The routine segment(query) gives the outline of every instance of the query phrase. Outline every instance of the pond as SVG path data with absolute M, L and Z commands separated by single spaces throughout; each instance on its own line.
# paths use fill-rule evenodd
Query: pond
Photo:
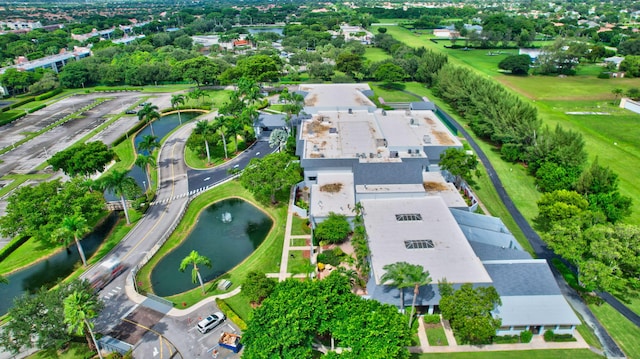
M 263 28 L 249 28 L 248 30 L 250 34 L 262 33 L 267 32 L 272 32 L 277 34 L 281 36 L 283 35 L 283 27 L 265 27 Z
M 173 114 L 167 115 L 153 122 L 154 135 L 157 137 L 159 141 L 169 133 L 180 125 L 180 119 L 177 113 Z M 144 189 L 144 187 L 149 185 L 144 171 L 139 166 L 135 166 L 129 171 L 128 175 L 134 179 L 140 188 Z M 134 145 L 136 150 L 138 145 L 146 135 L 151 135 L 151 131 L 150 126 L 146 125 L 141 131 L 139 131 L 134 140 Z M 202 114 L 199 112 L 181 112 L 180 116 L 183 123 L 187 122 Z M 105 191 L 105 199 L 108 201 L 117 201 L 121 199 L 111 191 Z
M 62 279 L 70 275 L 81 262 L 75 242 L 70 245 L 69 251 L 63 250 L 46 259 L 7 276 L 9 284 L 0 284 L 0 315 L 5 315 L 13 304 L 13 299 L 25 293 L 33 293 L 38 289 L 42 287 L 51 288 Z M 96 227 L 92 233 L 87 236 L 81 241 L 86 257 L 89 258 L 94 254 L 113 228 L 117 221 L 118 217 L 116 213 L 112 213 L 100 225 Z
M 273 222 L 266 214 L 251 204 L 241 199 L 231 198 L 213 204 L 206 208 L 199 216 L 195 227 L 183 242 L 159 261 L 151 272 L 152 292 L 160 296 L 169 296 L 187 291 L 197 287 L 199 283 L 193 284 L 191 278 L 192 265 L 183 272 L 178 271 L 181 261 L 193 250 L 210 259 L 213 267 L 198 266 L 204 282 L 212 280 L 229 271 L 250 255 L 263 241 L 271 229 Z

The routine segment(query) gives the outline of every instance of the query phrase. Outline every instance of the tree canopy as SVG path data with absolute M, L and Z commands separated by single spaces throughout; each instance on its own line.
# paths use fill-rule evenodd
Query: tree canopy
M 531 64 L 531 59 L 529 55 L 525 54 L 521 55 L 515 55 L 509 56 L 502 60 L 498 65 L 500 69 L 508 71 L 515 75 L 527 75 Z
M 106 165 L 114 159 L 115 153 L 110 149 L 102 141 L 93 141 L 95 142 L 82 143 L 71 147 L 65 150 L 58 152 L 51 157 L 47 162 L 52 166 L 54 170 L 62 169 L 65 174 L 72 176 L 82 175 L 87 177 L 98 172 L 104 171 Z
M 315 229 L 314 232 L 315 239 L 322 241 L 326 241 L 330 243 L 340 243 L 346 240 L 347 236 L 351 233 L 351 227 L 345 215 L 340 215 L 330 211 L 328 218 L 318 224 Z
M 344 352 L 350 358 L 374 359 L 379 358 L 408 358 L 409 354 L 406 348 L 410 341 L 410 335 L 404 319 L 395 307 L 372 300 L 366 300 L 352 293 L 348 278 L 335 272 L 323 280 L 302 282 L 295 279 L 288 279 L 277 284 L 274 290 L 253 313 L 243 337 L 244 348 L 243 358 L 311 358 L 313 340 L 319 337 L 332 337 L 338 346 L 351 349 Z M 335 357 L 330 352 L 326 357 Z
M 290 154 L 280 152 L 267 155 L 263 158 L 253 158 L 243 172 L 240 178 L 242 185 L 254 194 L 259 201 L 266 202 L 276 203 L 278 194 L 287 195 L 290 187 L 299 182 L 302 178 L 299 163 L 295 161 L 295 157 L 288 155 Z
M 472 174 L 478 175 L 477 170 L 478 160 L 475 154 L 468 154 L 462 149 L 450 148 L 440 155 L 440 165 L 442 169 L 447 171 L 456 177 L 456 186 L 459 186 L 462 178 L 470 184 L 474 183 L 472 176 Z
M 264 273 L 253 271 L 248 273 L 242 285 L 242 295 L 248 298 L 251 303 L 259 304 L 272 293 L 277 283 L 276 279 L 267 277 Z

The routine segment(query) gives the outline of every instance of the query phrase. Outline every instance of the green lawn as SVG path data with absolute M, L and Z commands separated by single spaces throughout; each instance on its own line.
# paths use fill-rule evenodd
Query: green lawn
M 425 330 L 430 347 L 431 346 L 447 346 L 449 345 L 446 337 L 444 329 L 441 324 L 436 325 L 430 324 L 425 324 L 426 327 Z
M 495 351 L 490 353 L 484 352 L 445 353 L 412 354 L 410 358 L 419 359 L 441 358 L 454 359 L 483 359 L 487 358 L 496 359 L 580 359 L 603 358 L 587 349 L 576 349 L 572 350 L 542 350 L 520 351 Z
M 253 309 L 248 299 L 242 293 L 223 300 L 229 305 L 229 306 L 243 321 L 247 322 L 249 319 Z
M 311 234 L 311 230 L 309 226 L 309 222 L 308 218 L 303 218 L 296 216 L 298 215 L 293 215 L 292 220 L 291 235 L 306 235 Z
M 377 99 L 381 97 L 387 102 L 413 102 L 420 101 L 420 99 L 416 97 L 396 89 L 389 88 L 384 86 L 378 83 L 369 83 L 369 85 L 375 94 L 375 98 Z
M 600 306 L 592 305 L 589 306 L 601 323 L 622 349 L 624 351 L 628 358 L 640 358 L 640 329 L 620 314 L 608 304 L 604 304 Z
M 223 144 L 219 144 L 210 143 L 209 146 L 211 162 L 207 163 L 206 154 L 203 158 L 197 153 L 188 148 L 185 148 L 184 160 L 189 167 L 197 169 L 204 169 L 214 167 L 222 164 L 234 158 L 238 152 L 236 151 L 235 142 L 231 140 L 228 140 L 227 145 L 227 153 L 230 158 L 224 159 L 225 153 Z M 239 140 L 238 145 L 241 151 L 247 147 L 243 140 Z
M 68 349 L 62 352 L 58 352 L 54 350 L 43 350 L 36 353 L 27 357 L 27 359 L 68 359 L 89 358 L 93 357 L 89 351 L 88 346 L 86 342 L 71 342 Z M 92 354 L 97 355 L 95 352 Z
M 364 55 L 365 59 L 370 61 L 372 62 L 376 62 L 384 60 L 389 59 L 392 57 L 382 49 L 375 47 L 367 47 Z
M 273 227 L 261 245 L 246 259 L 226 274 L 206 284 L 207 296 L 223 293 L 216 288 L 217 281 L 221 279 L 229 279 L 233 284 L 231 290 L 240 285 L 249 271 L 255 270 L 270 273 L 279 271 L 281 255 L 283 246 L 284 230 L 287 210 L 285 202 L 276 207 L 266 207 L 258 204 L 251 193 L 244 188 L 236 181 L 231 181 L 208 191 L 193 200 L 179 225 L 156 255 L 139 271 L 136 279 L 143 290 L 150 290 L 150 272 L 163 256 L 181 243 L 195 226 L 199 214 L 210 204 L 229 197 L 238 197 L 250 202 L 263 210 L 274 222 Z M 166 298 L 175 303 L 186 303 L 188 307 L 203 299 L 200 288 L 194 288 L 194 290 Z
M 304 258 L 303 251 L 294 250 L 289 252 L 290 253 L 290 257 L 288 261 L 288 265 L 287 270 L 288 273 L 297 274 L 305 274 L 309 271 L 310 262 L 309 258 Z

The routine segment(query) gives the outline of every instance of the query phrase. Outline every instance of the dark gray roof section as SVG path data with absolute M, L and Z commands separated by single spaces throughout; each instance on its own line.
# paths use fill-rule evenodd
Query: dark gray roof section
M 506 261 L 483 261 L 485 267 L 493 281 L 493 285 L 501 296 L 525 296 L 548 295 L 562 295 L 560 290 L 546 260 L 518 260 Z
M 469 243 L 477 256 L 483 261 L 494 260 L 505 260 L 528 259 L 532 258 L 528 252 L 513 248 L 502 247 L 484 243 L 469 240 Z
M 354 172 L 354 183 L 357 185 L 372 184 L 409 184 L 422 183 L 422 176 L 421 167 L 410 161 L 403 160 L 402 162 L 376 163 L 356 163 L 353 168 Z M 428 161 L 425 157 L 425 166 L 428 166 Z
M 413 110 L 428 110 L 435 111 L 436 109 L 435 104 L 431 102 L 423 101 L 421 102 L 411 102 L 410 105 L 410 109 Z
M 301 90 L 297 90 L 293 92 L 302 96 L 304 99 L 308 94 L 308 92 L 306 91 Z
M 375 280 L 375 276 L 372 275 L 367 285 L 368 296 L 380 302 L 400 307 L 400 291 L 396 287 L 384 285 L 376 285 Z M 418 296 L 416 302 L 416 306 L 438 305 L 441 299 L 437 283 L 433 283 L 428 285 L 420 287 Z M 413 297 L 413 288 L 405 288 L 404 293 L 404 305 L 406 309 L 412 305 Z M 488 283 L 479 283 L 474 285 L 474 287 L 482 287 L 491 285 Z M 459 289 L 462 284 L 453 284 L 454 289 Z
M 287 124 L 285 119 L 286 115 L 282 114 L 272 114 L 260 113 L 258 118 L 256 122 L 255 121 L 255 126 L 259 127 L 276 128 L 283 128 L 287 126 Z
M 469 241 L 479 242 L 499 247 L 512 248 L 523 250 L 513 235 L 509 231 L 504 224 L 499 218 L 477 214 L 467 211 L 450 208 L 450 210 L 463 232 Z
M 372 90 L 362 90 L 361 92 L 367 97 L 371 97 L 375 96 L 374 91 Z

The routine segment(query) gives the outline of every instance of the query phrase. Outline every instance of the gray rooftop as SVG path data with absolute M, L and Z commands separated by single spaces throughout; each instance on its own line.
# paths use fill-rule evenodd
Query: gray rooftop
M 535 325 L 579 325 L 581 322 L 562 295 L 540 295 L 538 296 L 501 296 L 502 305 L 492 312 L 502 319 L 502 326 Z
M 384 273 L 383 267 L 388 264 L 404 261 L 413 264 L 421 265 L 429 272 L 434 282 L 445 278 L 452 283 L 489 283 L 491 279 L 480 260 L 475 254 L 442 199 L 438 197 L 424 197 L 418 198 L 384 199 L 361 199 L 364 210 L 364 221 L 369 239 L 372 271 L 376 283 L 381 284 L 380 279 Z M 414 246 L 408 248 L 407 245 L 416 242 L 423 243 L 430 240 L 434 248 L 421 248 Z M 403 219 L 403 215 L 414 217 L 407 220 Z
M 281 127 L 283 128 L 287 126 L 286 119 L 285 121 L 286 115 L 282 114 L 272 114 L 260 113 L 258 118 L 254 125 L 258 127 L 266 127 L 270 128 Z
M 509 231 L 504 224 L 499 218 L 485 215 L 478 214 L 462 210 L 451 209 L 452 214 L 469 241 L 479 242 L 500 247 L 522 249 L 522 248 L 513 235 Z
M 478 257 L 483 261 L 496 260 L 505 260 L 528 259 L 532 258 L 528 252 L 513 248 L 503 247 L 475 241 L 469 240 L 469 243 Z
M 501 296 L 525 296 L 548 295 L 561 295 L 560 290 L 552 273 L 545 259 L 525 259 L 523 260 L 505 260 L 483 261 L 485 267 L 493 281 L 493 285 Z
M 314 217 L 327 217 L 331 212 L 344 215 L 348 217 L 354 217 L 353 209 L 355 205 L 355 198 L 353 176 L 352 172 L 320 172 L 317 177 L 317 184 L 311 185 L 311 197 L 310 210 Z
M 347 109 L 362 106 L 371 106 L 375 107 L 375 104 L 364 95 L 361 91 L 366 90 L 370 90 L 369 84 L 304 84 L 300 86 L 300 90 L 309 93 L 305 97 L 305 106 L 314 107 L 326 107 Z
M 413 110 L 428 110 L 435 111 L 436 107 L 434 103 L 426 101 L 421 101 L 423 102 L 411 102 L 409 107 Z

